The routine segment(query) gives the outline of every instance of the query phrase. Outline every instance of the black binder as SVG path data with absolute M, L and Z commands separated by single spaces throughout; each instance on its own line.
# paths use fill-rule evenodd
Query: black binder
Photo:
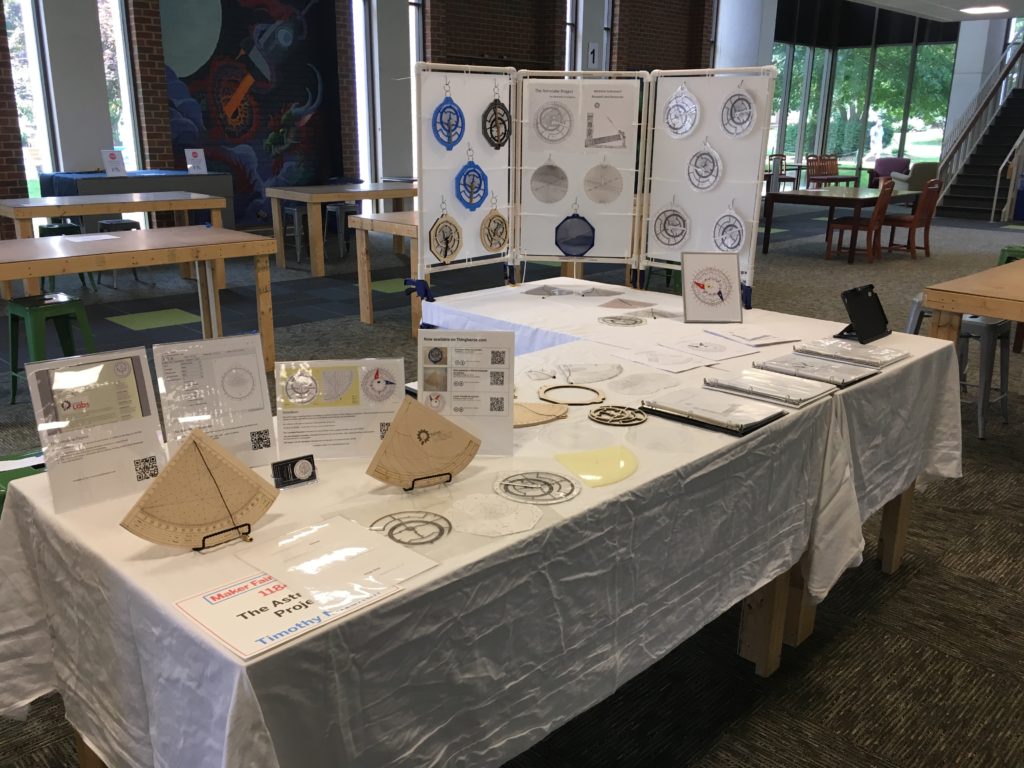
M 885 313 L 872 283 L 844 291 L 841 296 L 849 318 L 851 322 L 844 330 L 834 336 L 835 338 L 855 340 L 865 344 L 891 334 Z

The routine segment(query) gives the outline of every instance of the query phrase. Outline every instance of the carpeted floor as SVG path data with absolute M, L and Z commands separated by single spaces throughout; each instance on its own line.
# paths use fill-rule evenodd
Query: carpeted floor
M 785 650 L 781 671 L 765 681 L 756 677 L 749 665 L 734 654 L 739 617 L 735 608 L 683 643 L 660 662 L 511 762 L 507 768 L 555 768 L 588 766 L 738 768 L 799 768 L 842 766 L 866 768 L 1018 767 L 1024 765 L 1024 472 L 1022 357 L 1011 359 L 1011 424 L 991 417 L 986 441 L 974 439 L 973 409 L 964 408 L 964 479 L 929 484 L 916 492 L 907 555 L 899 574 L 883 577 L 876 562 L 877 517 L 869 522 L 866 564 L 847 573 L 819 610 L 815 634 L 801 648 Z M 979 225 L 944 222 L 933 230 L 933 258 L 912 262 L 907 255 L 894 255 L 875 265 L 824 260 L 819 213 L 778 217 L 770 254 L 758 255 L 755 306 L 837 320 L 845 319 L 838 293 L 844 288 L 871 282 L 877 287 L 894 328 L 903 329 L 911 298 L 922 286 L 989 267 L 1002 245 L 1020 244 L 1020 233 Z M 363 326 L 351 312 L 284 325 L 276 333 L 279 356 L 289 358 L 402 354 L 412 363 L 407 310 L 397 302 L 378 312 L 375 326 Z M 63 718 L 58 695 L 36 701 L 24 722 L 0 718 L 0 767 L 57 768 L 75 765 L 71 733 Z M 29 448 L 34 437 L 26 405 L 0 406 L 0 449 Z M 480 287 L 500 278 L 491 274 L 474 285 L 451 283 L 439 291 Z M 275 308 L 281 279 L 305 279 L 294 271 L 275 276 Z M 386 259 L 389 241 L 376 241 L 374 258 Z M 606 270 L 594 277 L 614 281 L 619 274 Z M 173 275 L 164 289 L 174 291 Z

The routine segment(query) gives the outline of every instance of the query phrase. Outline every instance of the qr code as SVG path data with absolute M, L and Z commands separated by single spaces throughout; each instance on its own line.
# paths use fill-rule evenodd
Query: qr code
M 492 350 L 490 364 L 493 365 L 505 365 L 506 361 L 506 350 Z
M 134 459 L 134 465 L 136 480 L 139 482 L 157 477 L 159 473 L 159 467 L 155 456 L 151 456 L 140 459 Z
M 504 371 L 490 371 L 490 384 L 493 386 L 504 386 Z
M 379 435 L 381 440 L 383 440 L 387 433 L 390 426 L 390 422 L 379 422 Z
M 490 397 L 490 412 L 495 413 L 500 413 L 505 411 L 505 397 Z
M 271 448 L 270 430 L 268 429 L 250 431 L 251 450 L 256 451 Z

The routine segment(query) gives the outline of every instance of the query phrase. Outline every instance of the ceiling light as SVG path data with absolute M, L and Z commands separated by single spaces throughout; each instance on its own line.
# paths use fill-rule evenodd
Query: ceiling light
M 1009 12 L 1008 8 L 1001 6 L 977 6 L 959 9 L 962 13 L 974 15 L 979 15 L 1005 13 Z

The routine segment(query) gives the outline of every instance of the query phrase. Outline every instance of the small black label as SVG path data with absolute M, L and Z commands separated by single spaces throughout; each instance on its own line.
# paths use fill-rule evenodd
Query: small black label
M 272 464 L 272 470 L 275 486 L 279 488 L 284 488 L 316 481 L 317 477 L 315 463 L 313 454 L 299 457 L 277 461 Z

